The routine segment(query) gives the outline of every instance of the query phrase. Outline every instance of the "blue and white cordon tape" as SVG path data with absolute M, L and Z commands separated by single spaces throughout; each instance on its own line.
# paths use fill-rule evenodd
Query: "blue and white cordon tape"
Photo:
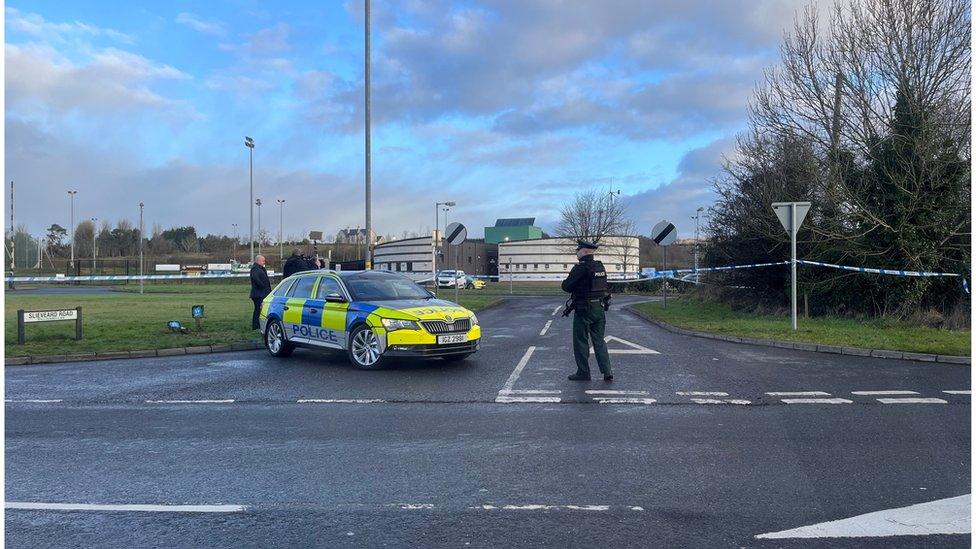
M 218 274 L 185 275 L 96 275 L 74 276 L 24 276 L 4 277 L 5 282 L 84 282 L 107 281 L 135 281 L 140 279 L 147 280 L 188 280 L 234 278 L 240 278 L 249 277 L 249 273 L 232 273 Z M 270 277 L 281 276 L 277 273 L 269 273 Z

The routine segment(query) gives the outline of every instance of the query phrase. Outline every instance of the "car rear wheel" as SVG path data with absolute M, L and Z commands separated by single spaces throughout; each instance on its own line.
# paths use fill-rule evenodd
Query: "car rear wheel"
M 266 347 L 271 355 L 275 357 L 282 358 L 290 356 L 294 350 L 294 345 L 285 340 L 283 324 L 278 320 L 272 320 L 268 325 L 265 334 L 265 341 Z
M 385 359 L 381 353 L 379 338 L 371 328 L 364 325 L 362 325 L 353 330 L 350 338 L 350 342 L 348 350 L 348 356 L 353 365 L 360 369 L 368 370 L 380 368 Z

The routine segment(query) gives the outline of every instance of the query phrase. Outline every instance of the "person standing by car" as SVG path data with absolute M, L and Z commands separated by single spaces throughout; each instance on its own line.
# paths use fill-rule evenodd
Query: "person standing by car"
M 260 329 L 259 318 L 261 308 L 263 300 L 271 291 L 271 283 L 265 267 L 266 261 L 264 255 L 257 255 L 250 271 L 250 282 L 251 284 L 250 297 L 254 305 L 252 320 L 252 329 Z
M 577 254 L 579 262 L 571 271 L 561 286 L 563 291 L 571 293 L 572 304 L 564 313 L 565 317 L 570 310 L 574 310 L 573 333 L 573 343 L 577 372 L 567 379 L 575 381 L 587 381 L 591 379 L 588 361 L 591 342 L 600 371 L 606 381 L 612 381 L 613 377 L 609 356 L 604 337 L 606 320 L 605 310 L 608 306 L 608 288 L 606 271 L 602 263 L 592 257 L 598 245 L 578 239 Z
M 290 257 L 286 261 L 282 269 L 283 277 L 286 278 L 296 273 L 308 270 L 312 268 L 302 255 L 300 250 L 296 247 L 292 252 Z

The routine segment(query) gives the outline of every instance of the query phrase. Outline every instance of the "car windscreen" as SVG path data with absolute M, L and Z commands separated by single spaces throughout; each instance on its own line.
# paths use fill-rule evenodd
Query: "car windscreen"
M 359 301 L 394 300 L 424 299 L 430 296 L 427 291 L 409 279 L 398 277 L 355 277 L 344 280 L 354 300 Z

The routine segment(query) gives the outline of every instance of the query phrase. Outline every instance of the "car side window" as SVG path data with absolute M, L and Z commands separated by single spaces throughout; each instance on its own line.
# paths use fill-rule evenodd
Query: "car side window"
M 312 276 L 307 276 L 298 279 L 292 286 L 288 294 L 289 297 L 296 298 L 312 298 L 312 292 L 316 278 Z
M 337 280 L 330 277 L 322 277 L 320 281 L 316 296 L 317 299 L 324 300 L 328 294 L 335 294 L 344 295 Z
M 278 297 L 285 296 L 293 284 L 294 282 L 293 280 L 291 281 L 283 282 L 278 285 L 273 292 L 273 296 L 274 295 Z

